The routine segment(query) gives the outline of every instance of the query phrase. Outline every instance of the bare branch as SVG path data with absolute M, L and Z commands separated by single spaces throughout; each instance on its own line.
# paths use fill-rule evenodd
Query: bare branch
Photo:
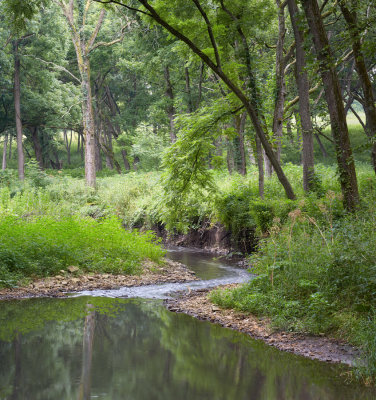
M 66 72 L 68 74 L 75 80 L 79 83 L 81 84 L 81 80 L 64 67 L 55 63 L 41 59 L 41 58 L 31 55 L 23 55 L 23 57 L 30 57 L 35 59 L 41 62 L 54 67 L 58 70 Z
M 106 11 L 102 9 L 97 23 L 95 28 L 88 42 L 87 47 L 87 51 L 89 52 L 92 48 L 96 39 L 100 29 L 103 23 L 106 13 Z
M 297 103 L 298 103 L 299 99 L 299 96 L 296 96 L 295 98 L 288 103 L 285 107 L 285 112 Z M 309 90 L 309 94 L 310 94 L 316 91 L 320 86 L 320 82 L 319 81 L 314 87 Z
M 113 0 L 93 0 L 96 2 L 103 4 L 116 4 L 126 8 L 126 9 L 137 12 L 148 16 L 151 17 L 153 16 L 149 13 L 139 9 L 129 6 L 124 4 L 119 1 Z

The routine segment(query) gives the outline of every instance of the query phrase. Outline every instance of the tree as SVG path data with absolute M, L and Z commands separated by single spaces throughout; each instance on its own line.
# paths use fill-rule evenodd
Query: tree
M 95 25 L 91 30 L 90 35 L 87 35 L 88 27 L 90 30 L 89 21 L 89 14 L 92 4 L 92 0 L 87 0 L 85 5 L 84 0 L 76 0 L 77 4 L 77 17 L 76 22 L 74 17 L 75 1 L 71 0 L 68 3 L 63 0 L 55 0 L 61 8 L 68 24 L 71 38 L 76 54 L 78 67 L 81 79 L 82 111 L 85 142 L 85 172 L 86 182 L 88 186 L 95 188 L 96 184 L 96 155 L 95 126 L 93 110 L 90 71 L 90 56 L 93 50 L 101 46 L 110 46 L 121 41 L 123 38 L 124 32 L 122 28 L 120 37 L 109 42 L 96 42 L 97 37 L 105 19 L 106 11 L 102 9 L 100 12 Z
M 306 60 L 304 48 L 304 42 L 303 31 L 299 25 L 299 17 L 298 8 L 295 0 L 288 0 L 288 7 L 295 40 L 296 54 L 296 83 L 298 88 L 299 102 L 299 113 L 302 130 L 303 148 L 302 158 L 303 164 L 303 186 L 305 191 L 311 190 L 314 180 L 314 163 L 313 140 L 313 127 L 310 113 L 309 94 L 309 88 L 310 90 L 308 75 L 306 68 Z
M 345 20 L 351 41 L 355 65 L 363 93 L 364 101 L 364 109 L 366 116 L 366 129 L 365 129 L 367 136 L 373 140 L 371 156 L 372 164 L 376 174 L 376 142 L 375 138 L 376 132 L 376 113 L 375 98 L 373 93 L 373 89 L 366 65 L 365 58 L 363 53 L 361 40 L 362 30 L 359 25 L 357 11 L 357 2 L 353 0 L 346 2 L 342 0 L 338 3 Z
M 343 195 L 344 207 L 349 211 L 355 211 L 359 202 L 359 196 L 354 161 L 352 154 L 346 117 L 339 83 L 334 60 L 322 19 L 320 9 L 316 0 L 301 0 L 313 40 L 317 59 L 318 60 L 331 122 L 332 133 L 335 143 L 340 182 Z

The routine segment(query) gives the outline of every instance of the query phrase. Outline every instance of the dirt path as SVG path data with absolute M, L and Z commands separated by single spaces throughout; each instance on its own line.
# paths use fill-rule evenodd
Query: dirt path
M 182 264 L 170 260 L 166 260 L 166 264 L 161 267 L 151 262 L 144 263 L 144 271 L 141 276 L 133 275 L 87 274 L 81 274 L 77 271 L 72 272 L 66 271 L 62 271 L 61 275 L 37 280 L 24 287 L 8 289 L 0 289 L 0 300 L 6 300 L 35 297 L 64 297 L 68 293 L 86 290 L 101 289 L 115 289 L 126 286 L 130 287 L 161 283 L 185 282 L 197 280 L 193 272 L 189 270 Z
M 208 299 L 208 294 L 209 290 L 202 290 L 198 292 L 193 292 L 188 295 L 183 295 L 175 299 L 164 301 L 169 311 L 185 313 L 201 320 L 206 320 L 247 334 L 256 339 L 262 340 L 266 343 L 280 350 L 290 352 L 295 354 L 322 361 L 352 365 L 359 356 L 359 351 L 353 347 L 349 345 L 327 337 L 302 335 L 285 332 L 273 332 L 270 328 L 269 320 L 265 318 L 260 318 L 247 314 L 231 310 L 223 309 L 211 303 Z M 223 286 L 228 287 L 233 285 Z

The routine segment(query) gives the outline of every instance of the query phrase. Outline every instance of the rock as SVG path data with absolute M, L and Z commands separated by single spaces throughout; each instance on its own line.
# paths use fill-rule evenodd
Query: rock
M 222 310 L 218 307 L 214 306 L 212 306 L 212 311 L 215 312 L 220 311 Z
M 70 266 L 66 269 L 70 272 L 68 273 L 74 273 L 79 271 L 79 268 L 75 266 Z
M 59 275 L 57 275 L 56 274 L 55 279 L 59 279 L 57 280 L 62 279 L 63 279 L 63 276 Z
M 64 270 L 60 270 L 60 273 L 65 274 L 66 271 Z

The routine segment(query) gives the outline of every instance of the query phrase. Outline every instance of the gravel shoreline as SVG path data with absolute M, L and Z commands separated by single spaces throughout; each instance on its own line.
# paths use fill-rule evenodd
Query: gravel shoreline
M 252 315 L 232 310 L 223 309 L 215 305 L 209 301 L 208 296 L 209 290 L 201 290 L 187 294 L 183 294 L 171 300 L 165 300 L 165 304 L 168 309 L 173 312 L 184 313 L 194 317 L 200 320 L 204 320 L 219 324 L 225 327 L 245 333 L 253 338 L 261 340 L 270 345 L 282 351 L 286 351 L 312 359 L 333 363 L 340 363 L 353 366 L 355 362 L 360 356 L 359 350 L 344 342 L 323 336 L 313 336 L 279 331 L 275 332 L 270 328 L 270 324 L 268 318 L 259 318 Z M 228 285 L 222 287 L 233 287 L 236 285 Z
M 98 273 L 92 274 L 81 274 L 73 268 L 74 272 L 62 271 L 60 275 L 37 280 L 24 287 L 0 289 L 0 300 L 7 300 L 40 297 L 65 297 L 70 293 L 87 290 L 102 289 L 116 289 L 122 287 L 128 287 L 141 286 L 162 283 L 187 282 L 197 280 L 195 274 L 182 264 L 171 260 L 166 259 L 166 263 L 161 266 L 149 261 L 144 263 L 142 275 L 122 275 L 102 274 Z

